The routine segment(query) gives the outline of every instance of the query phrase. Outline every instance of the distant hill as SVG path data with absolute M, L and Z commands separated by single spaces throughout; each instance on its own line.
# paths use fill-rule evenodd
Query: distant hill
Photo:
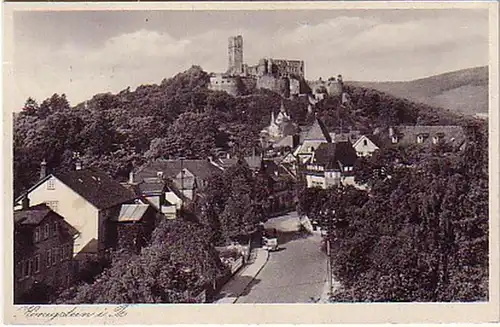
M 365 82 L 355 81 L 346 83 L 356 86 L 375 89 L 395 96 L 437 107 L 441 107 L 456 112 L 470 115 L 481 114 L 486 114 L 488 111 L 488 66 L 483 66 L 446 73 L 429 77 L 406 82 Z

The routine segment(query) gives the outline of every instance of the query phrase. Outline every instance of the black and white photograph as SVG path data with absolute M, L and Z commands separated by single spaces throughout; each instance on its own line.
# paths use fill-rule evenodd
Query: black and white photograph
M 491 172 L 492 126 L 497 130 L 498 90 L 491 87 L 492 70 L 497 75 L 498 63 L 491 65 L 491 7 L 483 7 L 430 9 L 407 8 L 349 9 L 310 9 L 222 10 L 218 9 L 106 10 L 81 7 L 77 10 L 12 10 L 10 53 L 4 97 L 4 117 L 8 115 L 12 133 L 4 133 L 12 153 L 10 169 L 13 184 L 5 186 L 8 226 L 5 256 L 13 258 L 9 273 L 13 304 L 35 317 L 45 306 L 176 304 L 230 305 L 228 311 L 240 304 L 294 304 L 321 305 L 393 303 L 489 303 L 498 290 L 491 290 L 491 257 L 492 209 L 492 186 Z

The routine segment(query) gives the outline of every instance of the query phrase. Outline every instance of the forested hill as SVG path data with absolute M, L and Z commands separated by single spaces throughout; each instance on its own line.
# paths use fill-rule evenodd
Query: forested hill
M 263 127 L 269 124 L 271 110 L 279 110 L 281 97 L 273 92 L 262 90 L 245 97 L 233 97 L 224 92 L 209 90 L 207 86 L 209 79 L 208 74 L 199 67 L 194 66 L 188 70 L 158 84 L 139 86 L 134 92 L 127 88 L 117 94 L 105 93 L 96 95 L 84 103 L 71 107 L 65 96 L 56 94 L 38 103 L 32 99 L 28 99 L 21 113 L 15 116 L 14 131 L 14 184 L 16 196 L 32 185 L 38 179 L 39 165 L 44 158 L 52 171 L 63 171 L 72 169 L 73 153 L 78 151 L 85 166 L 97 165 L 116 178 L 125 178 L 132 168 L 154 158 L 184 156 L 190 158 L 205 158 L 220 151 L 227 151 L 236 154 L 249 152 L 258 145 L 258 134 Z M 353 105 L 342 109 L 338 99 L 329 99 L 318 103 L 316 111 L 330 128 L 341 126 L 369 130 L 375 127 L 397 124 L 429 124 L 468 123 L 462 117 L 443 110 L 397 98 L 381 92 L 350 85 L 346 89 L 351 95 Z M 301 125 L 309 123 L 313 117 L 307 113 L 307 99 L 284 100 L 285 106 L 294 121 Z
M 488 113 L 488 66 L 483 66 L 455 71 L 406 82 L 351 82 L 352 85 L 370 88 L 382 91 L 397 97 L 406 98 L 410 100 L 448 109 L 454 112 L 467 114 Z

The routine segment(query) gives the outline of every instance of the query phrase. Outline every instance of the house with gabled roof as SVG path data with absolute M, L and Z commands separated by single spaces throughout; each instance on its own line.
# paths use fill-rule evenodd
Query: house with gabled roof
M 138 184 L 141 194 L 147 197 L 149 196 L 149 191 L 153 191 L 155 197 L 160 197 L 157 206 L 161 207 L 166 204 L 165 200 L 171 205 L 180 206 L 188 202 L 193 201 L 198 194 L 203 191 L 208 182 L 209 178 L 214 174 L 218 174 L 222 172 L 223 168 L 215 164 L 212 160 L 159 159 L 147 163 L 138 169 L 134 174 L 134 183 Z M 155 190 L 146 190 L 151 187 Z
M 22 195 L 15 200 L 14 209 L 21 207 L 22 199 L 27 198 L 34 205 L 45 203 L 49 207 L 55 212 L 64 217 L 66 221 L 79 232 L 74 242 L 73 253 L 79 259 L 91 255 L 101 254 L 107 249 L 115 246 L 115 241 L 110 235 L 109 221 L 119 214 L 122 204 L 132 204 L 138 202 L 138 196 L 126 188 L 99 169 L 91 167 L 63 173 L 52 173 L 42 178 Z
M 338 185 L 355 185 L 354 180 L 354 165 L 357 159 L 356 152 L 350 142 L 339 142 L 335 143 L 324 143 L 319 146 L 305 166 L 304 173 L 306 179 L 307 187 L 317 187 L 326 188 Z
M 110 221 L 110 226 L 114 227 L 110 229 L 110 234 L 115 233 L 111 237 L 116 240 L 115 248 L 132 250 L 132 252 L 139 253 L 141 249 L 149 244 L 156 224 L 155 220 L 157 216 L 156 213 L 158 212 L 150 203 L 137 203 L 133 204 L 123 204 L 118 215 L 111 218 Z
M 316 117 L 312 125 L 303 136 L 301 143 L 295 150 L 292 154 L 299 159 L 301 163 L 306 163 L 310 159 L 317 148 L 322 144 L 327 143 L 331 143 L 332 141 L 331 137 L 325 125 L 320 119 Z
M 441 144 L 442 145 L 447 145 L 456 150 L 460 150 L 465 147 L 466 139 L 465 131 L 462 126 L 445 125 L 437 126 L 417 125 L 415 126 L 395 126 L 389 128 L 389 134 L 390 142 L 395 145 L 407 146 L 414 145 L 425 147 L 429 147 Z
M 363 134 L 353 143 L 353 147 L 357 153 L 358 157 L 366 157 L 372 155 L 376 150 L 380 149 L 381 145 L 379 140 L 377 136 L 373 135 L 369 135 Z
M 178 211 L 182 208 L 183 204 L 189 200 L 174 184 L 171 180 L 163 176 L 149 177 L 140 179 L 136 177 L 133 171 L 129 174 L 129 179 L 127 183 L 123 183 L 121 184 L 130 189 L 139 197 L 162 213 L 167 219 L 176 219 Z
M 73 281 L 73 249 L 74 237 L 78 235 L 78 231 L 74 228 L 61 216 L 42 203 L 35 206 L 30 206 L 29 201 L 25 197 L 21 209 L 14 212 L 14 303 L 21 303 L 27 302 L 34 296 L 43 296 L 43 294 L 37 294 L 36 285 L 42 285 L 55 292 L 69 287 Z

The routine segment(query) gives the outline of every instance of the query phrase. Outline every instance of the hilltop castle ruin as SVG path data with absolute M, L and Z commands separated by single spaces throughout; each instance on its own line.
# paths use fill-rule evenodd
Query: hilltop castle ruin
M 318 100 L 324 98 L 324 96 L 340 96 L 342 93 L 342 79 L 331 78 L 325 82 L 321 80 L 309 83 L 305 79 L 305 65 L 303 60 L 295 60 L 268 58 L 263 58 L 259 60 L 257 65 L 251 66 L 244 63 L 243 54 L 243 37 L 240 35 L 228 38 L 228 68 L 225 73 L 211 74 L 210 79 L 210 89 L 215 90 L 224 91 L 234 96 L 245 94 L 257 89 L 267 89 L 280 94 L 286 98 L 313 93 Z

